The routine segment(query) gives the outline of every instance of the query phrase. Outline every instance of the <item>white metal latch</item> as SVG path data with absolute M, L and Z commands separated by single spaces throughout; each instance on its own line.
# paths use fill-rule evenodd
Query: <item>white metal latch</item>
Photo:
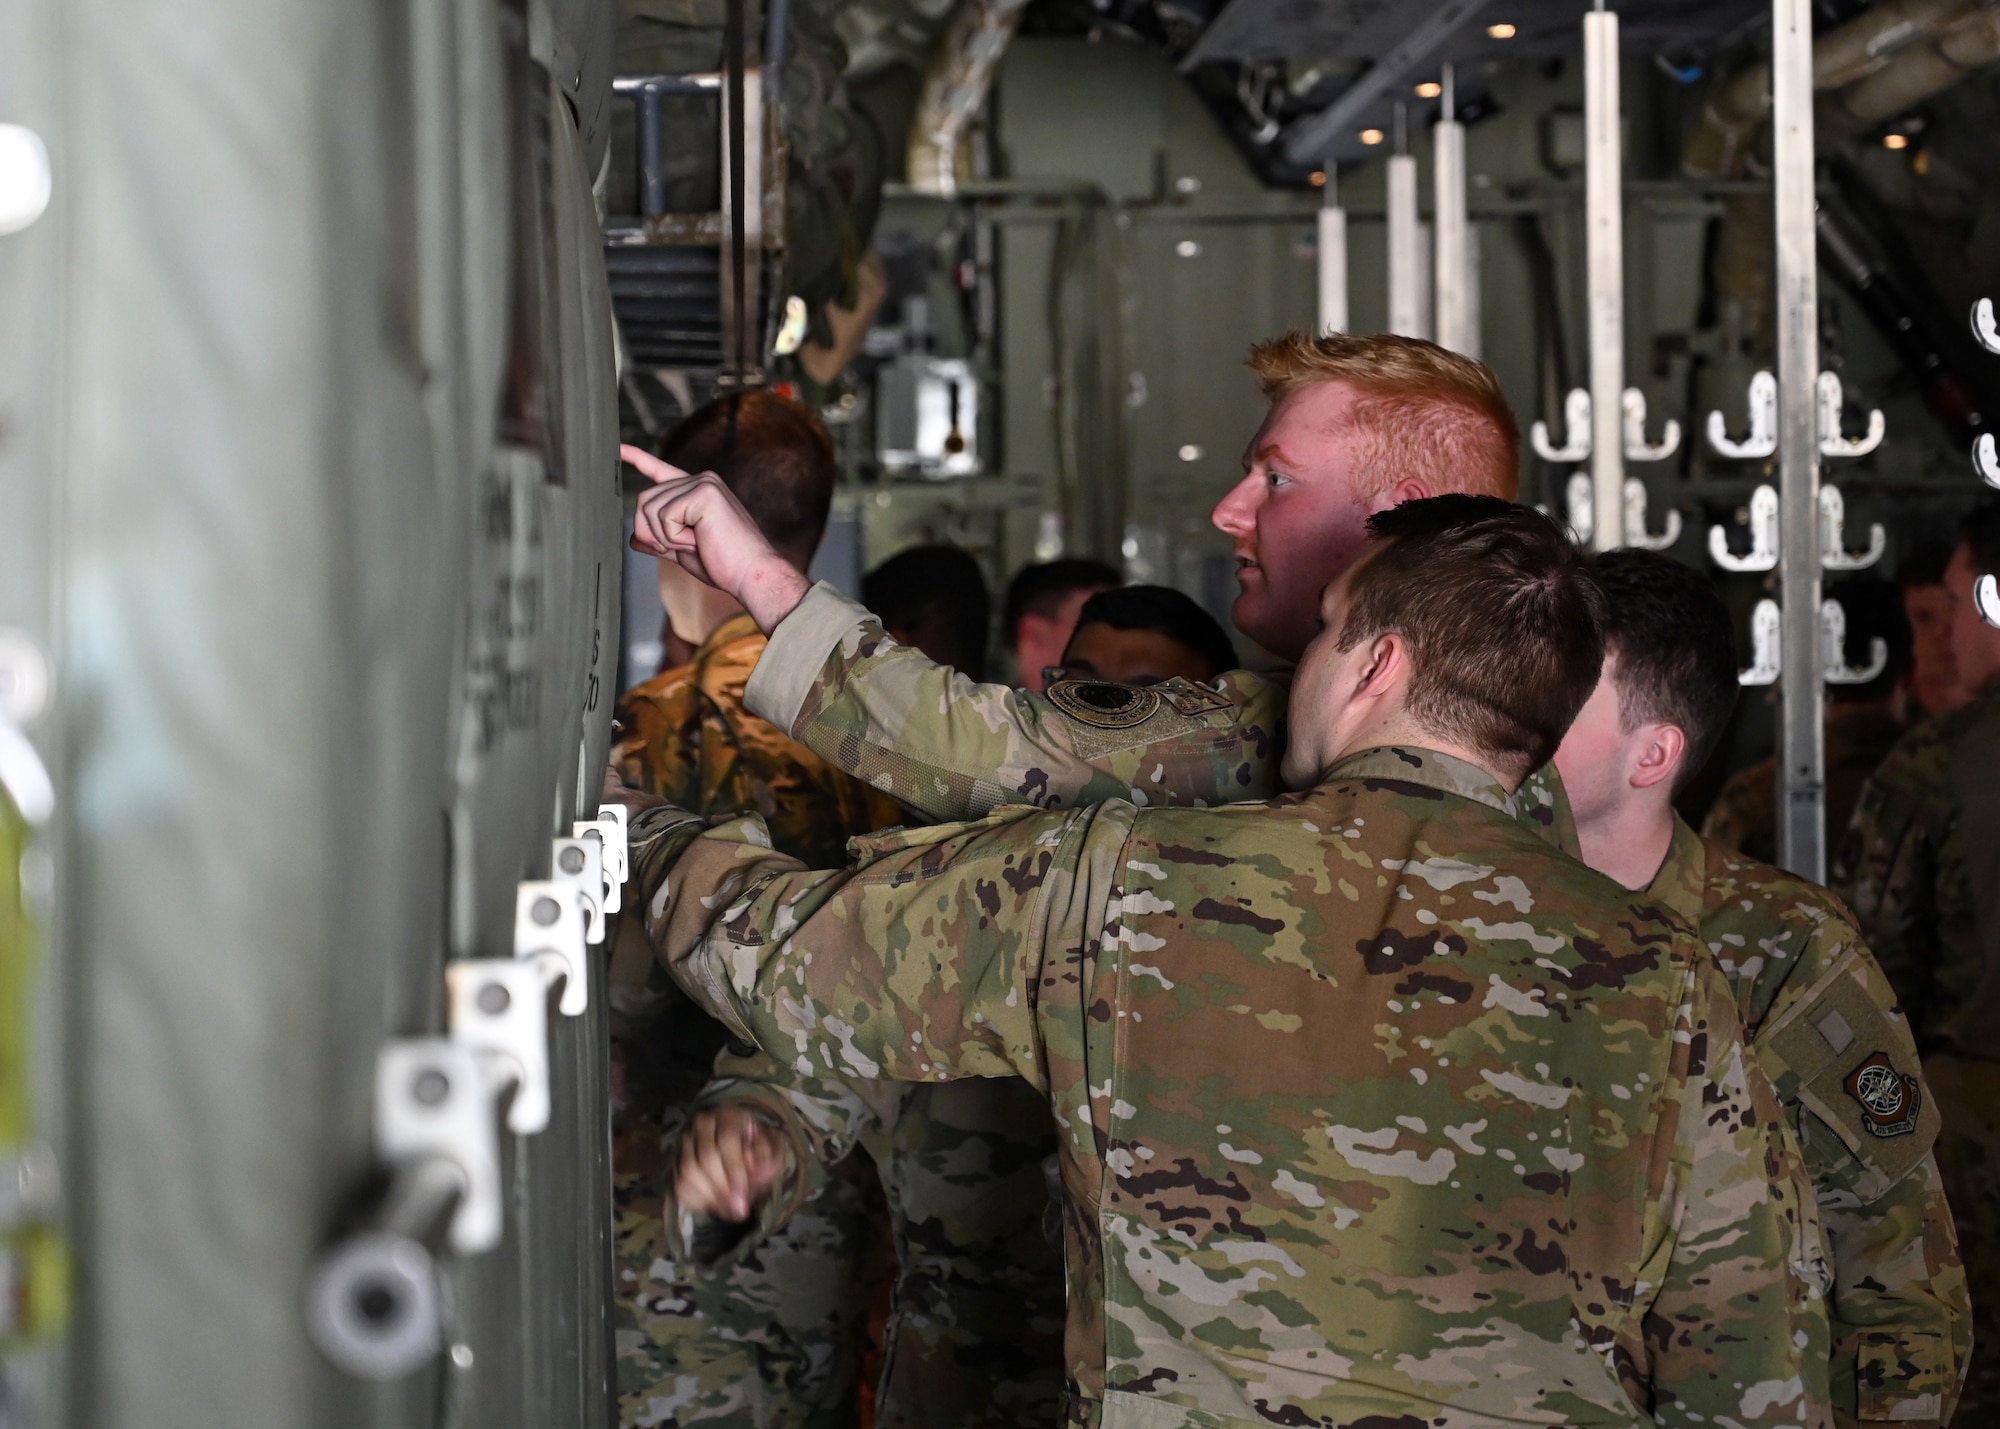
M 1753 609 L 1751 626 L 1753 659 L 1750 668 L 1739 672 L 1739 684 L 1746 686 L 1767 686 L 1776 682 L 1781 672 L 1781 616 L 1778 604 L 1771 599 L 1761 599 Z
M 578 889 L 571 884 L 553 881 L 525 881 L 518 885 L 514 948 L 516 959 L 537 965 L 549 987 L 560 977 L 565 980 L 558 1008 L 565 1016 L 578 1016 L 587 1010 L 589 999 L 588 969 L 583 901 Z
M 1872 453 L 1880 444 L 1886 432 L 1885 419 L 1879 409 L 1871 409 L 1868 415 L 1866 434 L 1859 438 L 1850 439 L 1842 436 L 1842 419 L 1844 400 L 1841 378 L 1832 371 L 1821 371 L 1816 378 L 1820 451 L 1824 456 L 1835 458 L 1857 458 Z
M 1591 400 L 1589 392 L 1583 389 L 1572 389 L 1565 398 L 1565 442 L 1560 448 L 1552 444 L 1546 424 L 1540 420 L 1533 421 L 1530 429 L 1531 445 L 1543 460 L 1553 463 L 1572 463 L 1587 460 L 1591 451 Z
M 1649 534 L 1647 527 L 1648 492 L 1642 480 L 1628 477 L 1623 485 L 1623 501 L 1624 541 L 1627 546 L 1652 551 L 1666 550 L 1676 544 L 1684 530 L 1679 510 L 1671 507 L 1667 510 L 1663 532 L 1657 536 Z M 1674 442 L 1678 442 L 1678 429 L 1669 423 Z
M 1748 504 L 1749 525 L 1752 539 L 1750 552 L 1740 558 L 1729 551 L 1724 530 L 1718 526 L 1710 527 L 1709 546 L 1711 558 L 1724 569 L 1737 572 L 1764 572 L 1776 568 L 1779 554 L 1779 505 L 1777 491 L 1767 483 L 1755 487 Z
M 465 1191 L 452 1216 L 448 1242 L 457 1253 L 471 1255 L 491 1249 L 502 1239 L 503 1221 L 495 1087 L 490 1083 L 488 1065 L 477 1050 L 442 1037 L 390 1041 L 379 1050 L 376 1077 L 376 1140 L 379 1160 L 392 1169 L 422 1158 L 441 1157 L 465 1173 Z
M 1971 328 L 1975 340 L 1990 353 L 2000 354 L 2000 326 L 1996 326 L 1994 306 L 1989 298 L 1979 298 L 1971 308 Z
M 600 945 L 606 937 L 606 915 L 603 908 L 605 885 L 602 860 L 604 845 L 601 838 L 558 838 L 553 841 L 551 863 L 553 881 L 566 883 L 576 888 L 583 902 L 587 944 Z
M 1592 541 L 1595 523 L 1594 488 L 1591 476 L 1586 472 L 1576 472 L 1571 475 L 1565 486 L 1566 520 L 1576 542 L 1587 547 Z
M 605 891 L 601 906 L 607 915 L 622 910 L 621 889 L 629 875 L 627 812 L 621 805 L 599 805 L 595 821 L 579 821 L 573 825 L 573 836 L 580 839 L 595 836 L 602 844 L 602 867 Z
M 1992 433 L 1982 433 L 1975 440 L 1972 456 L 1975 469 L 1988 486 L 2000 488 L 2000 451 L 1996 451 L 1996 439 Z
M 43 825 L 53 814 L 56 802 L 53 783 L 35 746 L 18 727 L 34 720 L 47 708 L 50 688 L 49 665 L 37 646 L 25 635 L 13 629 L 0 629 L 0 785 L 30 825 Z
M 1823 600 L 1820 610 L 1823 674 L 1827 683 L 1839 685 L 1863 684 L 1880 676 L 1887 667 L 1888 651 L 1886 642 L 1880 637 L 1871 638 L 1868 664 L 1865 668 L 1855 669 L 1846 665 L 1846 641 L 1847 625 L 1844 609 L 1836 599 Z
M 1868 548 L 1864 552 L 1854 553 L 1846 550 L 1844 524 L 1845 520 L 1844 499 L 1838 488 L 1829 485 L 1820 487 L 1819 496 L 1821 526 L 1820 541 L 1823 567 L 1828 570 L 1857 570 L 1873 566 L 1886 551 L 1886 533 L 1880 523 L 1871 523 Z
M 1721 455 L 1735 459 L 1759 459 L 1771 456 L 1777 450 L 1777 382 L 1769 370 L 1760 370 L 1752 377 L 1747 394 L 1751 431 L 1741 443 L 1729 440 L 1723 414 L 1712 410 L 1707 419 L 1707 437 L 1712 448 Z
M 1640 389 L 1627 387 L 1622 395 L 1623 435 L 1624 454 L 1629 461 L 1652 462 L 1666 459 L 1677 451 L 1681 441 L 1681 427 L 1677 420 L 1670 418 L 1663 423 L 1661 439 L 1658 444 L 1649 444 L 1645 437 L 1646 401 Z
M 547 1128 L 551 1105 L 547 1012 L 550 964 L 538 961 L 486 958 L 453 961 L 446 966 L 451 1039 L 477 1052 L 485 1062 L 490 1085 L 497 1091 L 511 1080 L 516 1088 L 507 1113 L 508 1129 L 517 1135 L 533 1135 Z
M 1993 574 L 1985 574 L 1977 578 L 1974 591 L 1974 604 L 1980 616 L 1990 626 L 2000 629 L 2000 583 Z

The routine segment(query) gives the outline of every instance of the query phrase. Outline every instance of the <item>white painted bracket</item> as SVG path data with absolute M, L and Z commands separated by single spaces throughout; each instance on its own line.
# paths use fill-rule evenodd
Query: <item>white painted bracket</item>
M 1822 602 L 1820 613 L 1823 675 L 1827 683 L 1838 685 L 1862 684 L 1879 677 L 1888 666 L 1888 650 L 1886 642 L 1879 637 L 1871 639 L 1868 665 L 1858 669 L 1846 666 L 1846 619 L 1843 607 L 1836 600 L 1828 599 Z
M 1645 438 L 1646 404 L 1644 395 L 1639 389 L 1627 387 L 1622 394 L 1623 438 L 1624 454 L 1628 460 L 1640 462 L 1660 461 L 1672 456 L 1679 448 L 1682 433 L 1678 421 L 1669 417 L 1663 425 L 1659 444 L 1649 444 Z
M 1679 510 L 1669 507 L 1662 532 L 1656 536 L 1649 533 L 1647 527 L 1648 492 L 1640 479 L 1627 477 L 1623 487 L 1623 504 L 1624 542 L 1627 546 L 1652 551 L 1667 550 L 1678 542 L 1684 528 Z M 1677 430 L 1673 440 L 1679 440 Z
M 622 910 L 621 890 L 629 875 L 628 815 L 623 806 L 607 804 L 599 806 L 596 820 L 574 823 L 572 833 L 577 838 L 597 837 L 603 845 L 602 864 L 605 890 L 601 907 L 607 915 Z
M 1974 339 L 1990 353 L 2000 354 L 2000 326 L 1996 325 L 1995 313 L 1992 301 L 1987 298 L 1979 298 L 1971 308 L 1971 326 Z
M 1587 547 L 1591 544 L 1595 525 L 1594 488 L 1590 473 L 1577 471 L 1566 482 L 1565 493 L 1566 521 L 1577 544 Z
M 549 966 L 538 961 L 487 958 L 452 961 L 445 969 L 449 1001 L 449 1024 L 452 1041 L 475 1051 L 485 1060 L 489 1083 L 497 1090 L 512 1081 L 515 1091 L 507 1113 L 507 1128 L 516 1135 L 536 1135 L 548 1126 L 551 1104 L 547 1014 Z
M 550 987 L 559 976 L 565 980 L 558 1008 L 565 1016 L 578 1016 L 587 1010 L 589 995 L 588 970 L 583 902 L 578 890 L 571 884 L 549 881 L 525 881 L 518 885 L 514 948 L 517 959 L 538 965 Z
M 1707 422 L 1707 437 L 1712 448 L 1721 455 L 1734 459 L 1759 459 L 1771 456 L 1777 449 L 1777 386 L 1775 376 L 1767 370 L 1760 370 L 1752 377 L 1747 394 L 1751 432 L 1741 443 L 1729 440 L 1722 412 L 1711 410 Z
M 574 886 L 581 897 L 585 916 L 586 942 L 592 945 L 602 944 L 606 935 L 606 915 L 603 908 L 605 885 L 602 863 L 604 846 L 601 838 L 558 838 L 552 841 L 552 880 Z
M 1992 433 L 1982 433 L 1975 441 L 1972 454 L 1975 469 L 1988 486 L 2000 488 L 2000 450 L 1996 450 L 1996 439 Z
M 1820 540 L 1823 569 L 1845 571 L 1864 569 L 1875 564 L 1886 551 L 1886 533 L 1880 523 L 1871 523 L 1867 550 L 1857 553 L 1846 550 L 1844 499 L 1841 492 L 1831 485 L 1821 486 L 1818 497 L 1821 523 Z
M 1749 504 L 1749 522 L 1752 538 L 1752 547 L 1749 553 L 1739 557 L 1729 551 L 1725 534 L 1721 527 L 1711 527 L 1709 533 L 1710 557 L 1723 569 L 1738 572 L 1765 572 L 1776 568 L 1779 554 L 1779 504 L 1776 489 L 1765 483 L 1754 489 Z
M 1880 444 L 1886 432 L 1885 419 L 1879 409 L 1870 409 L 1865 436 L 1851 439 L 1842 436 L 1842 419 L 1844 400 L 1842 384 L 1837 373 L 1821 370 L 1816 379 L 1818 409 L 1819 444 L 1822 455 L 1833 458 L 1857 458 L 1872 453 Z
M 1978 613 L 1988 626 L 2000 628 L 2000 582 L 1994 575 L 1986 574 L 1978 577 L 1975 584 L 1974 603 Z
M 1573 463 L 1588 460 L 1592 450 L 1591 435 L 1592 407 L 1590 393 L 1583 389 L 1571 389 L 1565 400 L 1565 443 L 1559 447 L 1552 443 L 1546 424 L 1538 419 L 1531 425 L 1530 434 L 1532 447 L 1543 460 L 1553 463 Z
M 1775 683 L 1781 674 L 1782 626 L 1780 608 L 1774 600 L 1764 599 L 1758 602 L 1752 613 L 1752 644 L 1753 658 L 1750 668 L 1739 672 L 1739 684 L 1746 686 L 1767 686 Z
M 442 1037 L 390 1041 L 379 1050 L 376 1069 L 375 1124 L 378 1158 L 391 1169 L 420 1158 L 443 1157 L 463 1171 L 467 1185 L 452 1217 L 448 1241 L 456 1252 L 471 1256 L 494 1248 L 503 1236 L 503 1209 L 495 1087 L 490 1083 L 488 1064 L 477 1050 Z

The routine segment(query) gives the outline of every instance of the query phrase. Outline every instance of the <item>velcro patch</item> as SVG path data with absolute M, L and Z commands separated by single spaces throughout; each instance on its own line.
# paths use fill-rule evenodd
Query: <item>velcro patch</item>
M 1878 1199 L 1915 1167 L 1931 1149 L 1939 1127 L 1938 1111 L 1924 1092 L 1910 1035 L 1874 998 L 1858 973 L 1859 953 L 1843 955 L 1806 994 L 1760 1031 L 1753 1049 L 1780 1096 L 1804 1107 L 1836 1135 L 1859 1167 L 1839 1176 L 1864 1203 Z M 1815 1164 L 1815 1175 L 1833 1168 Z

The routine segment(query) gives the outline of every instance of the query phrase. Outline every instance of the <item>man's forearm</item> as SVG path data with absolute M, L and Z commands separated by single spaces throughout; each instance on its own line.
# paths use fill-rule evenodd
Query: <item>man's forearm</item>
M 1209 804 L 1270 797 L 1277 793 L 1286 688 L 1283 681 L 1238 670 L 1225 677 L 1219 689 L 1174 685 L 1109 695 L 1122 708 L 1066 707 L 1049 697 L 969 679 L 888 638 L 867 611 L 825 586 L 815 588 L 775 632 L 746 690 L 746 705 L 836 766 L 935 820 L 977 817 L 1007 802 L 1048 808 L 1077 807 L 1119 797 L 1140 804 Z

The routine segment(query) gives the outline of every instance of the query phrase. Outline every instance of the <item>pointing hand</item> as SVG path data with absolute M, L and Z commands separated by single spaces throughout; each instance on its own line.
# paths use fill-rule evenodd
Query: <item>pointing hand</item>
M 768 635 L 797 604 L 810 586 L 803 574 L 772 546 L 719 476 L 711 472 L 693 476 L 630 445 L 621 447 L 621 457 L 657 484 L 639 498 L 632 541 L 635 550 L 674 562 L 691 575 L 735 598 Z

